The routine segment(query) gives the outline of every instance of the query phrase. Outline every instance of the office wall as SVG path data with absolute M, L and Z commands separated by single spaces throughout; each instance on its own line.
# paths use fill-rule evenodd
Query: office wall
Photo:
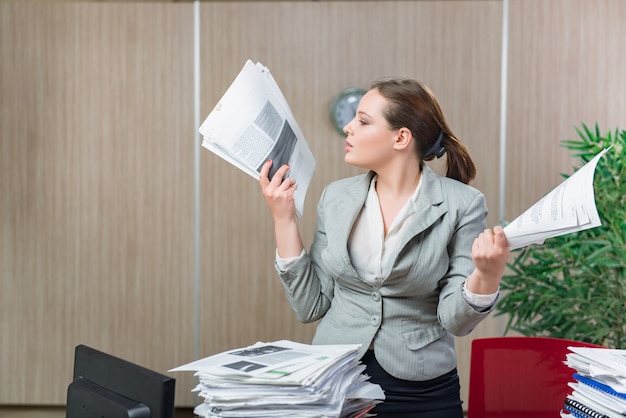
M 506 171 L 500 174 L 501 72 L 504 3 L 500 1 L 201 2 L 197 10 L 193 3 L 0 3 L 0 339 L 0 404 L 62 404 L 71 375 L 73 346 L 83 342 L 160 371 L 201 356 L 263 340 L 286 339 L 308 342 L 315 326 L 299 324 L 291 312 L 273 270 L 273 229 L 256 182 L 198 146 L 194 116 L 194 13 L 200 15 L 200 116 L 207 114 L 248 58 L 267 64 L 285 93 L 319 163 L 300 223 L 306 244 L 312 239 L 316 201 L 327 182 L 359 172 L 343 163 L 343 138 L 334 131 L 327 114 L 330 101 L 344 87 L 363 86 L 379 76 L 410 76 L 426 82 L 438 97 L 453 129 L 469 148 L 480 170 L 474 185 L 486 193 L 490 210 L 489 225 L 499 222 L 499 197 L 505 197 L 505 219 L 512 219 L 560 180 L 558 173 L 569 170 L 571 160 L 559 146 L 559 140 L 575 136 L 573 126 L 584 120 L 611 129 L 623 122 L 626 83 L 618 72 L 624 65 L 626 43 L 618 20 L 626 11 L 621 0 L 515 0 L 509 6 L 506 87 Z M 469 337 L 458 339 L 459 369 L 466 398 L 470 339 L 502 332 L 502 319 L 491 317 Z M 191 376 L 178 374 L 177 404 L 195 404 Z M 195 218 L 195 197 L 200 203 L 199 222 Z M 505 173 L 506 187 L 501 191 L 500 176 Z
M 580 127 L 582 122 L 593 127 L 597 121 L 602 132 L 612 131 L 618 126 L 623 129 L 626 125 L 626 80 L 623 69 L 626 62 L 626 30 L 622 22 L 626 16 L 626 2 L 610 0 L 596 1 L 586 0 L 556 1 L 524 0 L 510 2 L 510 32 L 507 116 L 506 216 L 510 220 L 562 181 L 561 173 L 571 173 L 574 162 L 560 145 L 562 139 L 579 139 L 573 127 Z
M 67 386 L 72 379 L 73 348 L 81 342 L 161 371 L 193 356 L 193 235 L 193 107 L 192 6 L 171 4 L 19 3 L 0 3 L 0 371 L 0 404 L 64 404 Z M 189 402 L 188 389 L 179 389 L 182 398 Z

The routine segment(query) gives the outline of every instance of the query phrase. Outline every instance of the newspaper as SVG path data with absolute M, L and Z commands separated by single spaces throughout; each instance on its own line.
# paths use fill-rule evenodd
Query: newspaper
M 178 367 L 169 371 L 195 371 L 226 378 L 257 382 L 263 380 L 275 380 L 292 374 L 301 369 L 310 367 L 314 370 L 321 370 L 348 355 L 358 351 L 360 345 L 307 345 L 285 340 L 270 343 L 256 342 L 256 344 L 243 348 L 231 350 Z M 300 384 L 303 382 L 291 380 L 290 384 Z
M 277 169 L 288 163 L 291 167 L 286 176 L 296 181 L 297 188 L 294 195 L 297 217 L 302 215 L 306 193 L 315 171 L 315 159 L 282 92 L 268 69 L 260 63 L 254 63 L 249 59 L 226 92 L 201 125 L 199 131 L 203 137 L 202 146 L 257 179 L 263 164 L 269 159 L 273 162 L 269 175 L 271 179 Z
M 599 152 L 596 156 L 558 186 L 528 209 L 513 221 L 504 227 L 504 231 L 511 250 L 534 244 L 543 244 L 545 239 L 600 226 L 601 224 L 595 203 L 593 182 L 595 169 L 599 160 L 611 147 Z
M 205 418 L 234 417 L 326 417 L 351 418 L 372 416 L 368 412 L 385 397 L 380 386 L 369 382 L 369 377 L 364 374 L 365 366 L 360 363 L 357 356 L 360 345 L 308 345 L 285 340 L 267 343 L 259 342 L 250 346 L 224 352 L 174 368 L 170 372 L 193 371 L 199 382 L 194 389 L 205 401 L 194 408 L 194 413 Z

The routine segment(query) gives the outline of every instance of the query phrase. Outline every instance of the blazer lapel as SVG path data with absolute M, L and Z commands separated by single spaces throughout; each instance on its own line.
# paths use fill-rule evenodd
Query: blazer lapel
M 327 234 L 336 234 L 336 238 L 328 241 L 338 245 L 339 247 L 328 248 L 337 253 L 343 261 L 345 267 L 357 278 L 357 274 L 350 260 L 348 252 L 348 241 L 355 222 L 363 207 L 368 193 L 370 182 L 375 173 L 370 171 L 368 174 L 355 177 L 355 181 L 341 191 L 345 194 L 344 198 L 337 200 L 337 205 L 333 208 L 332 213 L 327 214 L 326 226 Z
M 371 181 L 371 180 L 376 173 L 370 172 L 366 175 L 357 177 L 357 180 L 354 185 L 346 190 L 346 191 L 350 198 L 342 200 L 342 207 L 340 213 L 334 214 L 338 223 L 344 225 L 341 238 L 347 243 L 355 222 L 362 209 L 366 199 Z
M 329 250 L 336 251 L 336 255 L 340 257 L 344 265 L 344 271 L 349 270 L 356 278 L 357 276 L 348 254 L 348 245 L 349 237 L 355 222 L 365 202 L 371 180 L 375 173 L 371 172 L 369 174 L 355 177 L 355 181 L 340 191 L 345 194 L 344 198 L 335 200 L 336 205 L 330 208 L 326 218 L 326 228 L 327 234 L 334 234 L 336 238 L 328 241 L 334 244 Z M 441 183 L 438 176 L 424 163 L 422 170 L 422 184 L 417 201 L 416 212 L 404 235 L 401 247 L 402 248 L 414 237 L 428 228 L 447 212 L 447 206 L 443 204 L 444 200 L 441 188 Z
M 401 248 L 402 248 L 415 236 L 421 233 L 432 225 L 442 216 L 447 212 L 447 206 L 443 204 L 444 200 L 441 183 L 439 178 L 428 165 L 422 163 L 422 185 L 417 200 L 417 207 L 412 221 L 405 232 Z

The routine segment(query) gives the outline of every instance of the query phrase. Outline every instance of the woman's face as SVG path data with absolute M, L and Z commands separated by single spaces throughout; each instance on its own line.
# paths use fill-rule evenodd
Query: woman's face
M 382 115 L 389 102 L 375 89 L 367 92 L 362 98 L 357 109 L 355 118 L 344 127 L 344 131 L 347 135 L 345 149 L 346 153 L 344 158 L 346 163 L 359 167 L 375 171 L 384 164 L 388 164 L 392 156 L 394 143 L 398 131 L 390 129 L 386 120 Z

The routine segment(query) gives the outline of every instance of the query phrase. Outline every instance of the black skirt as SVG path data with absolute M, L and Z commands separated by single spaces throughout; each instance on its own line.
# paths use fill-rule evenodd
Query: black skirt
M 375 407 L 371 412 L 376 413 L 378 418 L 462 418 L 463 414 L 460 396 L 460 384 L 456 369 L 434 379 L 426 381 L 411 381 L 396 378 L 385 371 L 376 360 L 373 350 L 368 350 L 361 361 L 366 365 L 365 373 L 370 376 L 370 382 L 380 385 L 384 392 L 386 399 Z

